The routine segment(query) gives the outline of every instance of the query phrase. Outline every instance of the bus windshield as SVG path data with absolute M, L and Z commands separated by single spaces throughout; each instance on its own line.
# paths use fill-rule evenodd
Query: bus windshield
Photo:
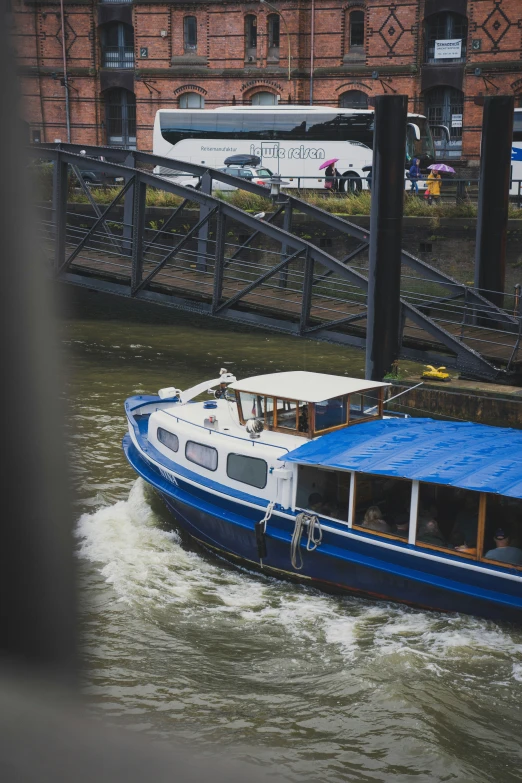
M 420 158 L 421 169 L 435 161 L 435 149 L 430 127 L 425 117 L 416 116 L 414 117 L 408 117 L 407 133 L 406 138 L 406 161 L 409 165 L 414 158 Z

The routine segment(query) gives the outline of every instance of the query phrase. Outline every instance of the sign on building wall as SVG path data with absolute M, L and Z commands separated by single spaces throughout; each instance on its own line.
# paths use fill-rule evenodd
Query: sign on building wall
M 460 128 L 462 127 L 462 123 L 463 115 L 461 114 L 452 114 L 451 117 L 451 126 L 454 128 Z
M 435 48 L 434 55 L 435 59 L 456 59 L 461 58 L 462 44 L 462 39 L 444 39 L 435 41 Z

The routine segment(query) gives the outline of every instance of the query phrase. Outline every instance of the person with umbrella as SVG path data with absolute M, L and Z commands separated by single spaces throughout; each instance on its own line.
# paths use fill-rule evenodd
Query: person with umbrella
M 340 159 L 329 159 L 319 166 L 319 170 L 325 170 L 325 179 L 324 188 L 330 192 L 336 190 L 337 190 L 337 179 L 340 175 L 335 167 L 335 163 Z
M 455 173 L 453 168 L 444 164 L 433 164 L 427 168 L 431 169 L 428 178 L 428 187 L 426 191 L 429 205 L 439 202 L 441 191 L 441 171 L 447 173 Z

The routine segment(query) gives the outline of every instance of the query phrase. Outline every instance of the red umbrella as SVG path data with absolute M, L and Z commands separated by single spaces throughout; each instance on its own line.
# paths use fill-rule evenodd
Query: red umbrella
M 319 170 L 322 170 L 326 168 L 331 165 L 335 164 L 339 159 L 335 158 L 336 159 L 331 159 L 326 161 L 322 164 L 319 166 Z

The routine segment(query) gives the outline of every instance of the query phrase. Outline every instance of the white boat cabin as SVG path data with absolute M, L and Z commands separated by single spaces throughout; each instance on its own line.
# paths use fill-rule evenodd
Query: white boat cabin
M 223 370 L 220 378 L 205 382 L 185 391 L 172 388 L 160 390 L 161 403 L 151 403 L 140 411 L 148 416 L 147 441 L 155 450 L 181 468 L 217 485 L 225 486 L 234 493 L 242 492 L 263 500 L 276 502 L 288 510 L 295 504 L 295 466 L 286 467 L 279 459 L 299 446 L 318 436 L 363 422 L 383 418 L 383 391 L 388 384 L 310 372 L 285 372 L 257 376 L 238 381 Z M 193 403 L 195 397 L 216 387 L 214 399 Z M 174 481 L 166 464 L 157 465 L 165 477 Z
M 299 434 L 309 439 L 366 421 L 383 418 L 383 390 L 390 384 L 303 371 L 294 371 L 253 377 L 231 383 L 229 388 L 235 392 L 239 421 L 243 426 L 251 419 L 259 420 L 266 430 L 291 434 Z

